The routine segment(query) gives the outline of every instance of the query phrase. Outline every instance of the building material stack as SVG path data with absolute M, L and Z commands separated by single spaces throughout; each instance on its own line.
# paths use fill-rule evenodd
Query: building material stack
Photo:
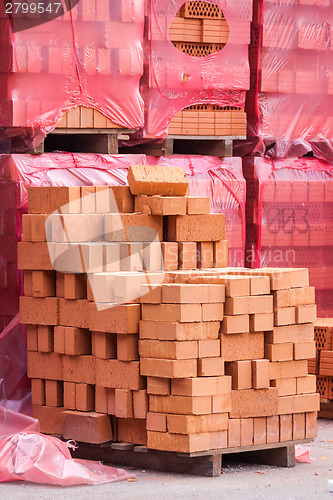
M 182 169 L 147 166 L 132 166 L 128 178 L 130 188 L 31 188 L 29 194 L 29 214 L 24 217 L 24 240 L 18 248 L 19 267 L 25 270 L 25 297 L 21 297 L 21 321 L 28 325 L 28 374 L 32 381 L 34 415 L 40 419 L 41 431 L 92 443 L 116 441 L 145 445 L 152 449 L 186 453 L 301 440 L 315 436 L 319 395 L 315 394 L 315 378 L 308 375 L 307 358 L 314 356 L 313 325 L 315 314 L 313 291 L 308 285 L 308 271 L 304 269 L 273 269 L 251 270 L 229 268 L 224 237 L 224 215 L 210 214 L 206 199 L 186 196 L 187 182 Z
M 317 384 L 317 392 L 320 394 L 321 406 L 320 416 L 326 418 L 333 418 L 333 345 L 332 341 L 333 323 L 333 318 L 319 318 L 315 323 L 315 336 L 316 350 L 315 357 L 309 360 L 309 370 L 316 376 Z

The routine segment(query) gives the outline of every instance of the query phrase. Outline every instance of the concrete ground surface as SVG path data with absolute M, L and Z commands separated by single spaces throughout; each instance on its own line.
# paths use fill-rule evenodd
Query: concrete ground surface
M 327 484 L 329 479 L 333 479 L 333 420 L 319 419 L 318 424 L 318 437 L 314 442 L 309 444 L 312 464 L 297 463 L 295 468 L 285 468 L 260 465 L 231 463 L 224 466 L 222 476 L 215 478 L 211 478 L 158 472 L 149 470 L 130 470 L 136 474 L 136 480 L 119 482 L 95 486 L 87 486 L 59 487 L 20 482 L 16 483 L 0 483 L 0 500 L 45 500 L 49 499 L 74 500 L 107 499 L 114 498 L 127 500 L 156 499 L 211 499 L 215 498 L 248 500 L 255 499 L 262 499 L 269 500 L 273 499 L 300 500 L 319 498 L 333 500 L 333 493 L 329 493 Z

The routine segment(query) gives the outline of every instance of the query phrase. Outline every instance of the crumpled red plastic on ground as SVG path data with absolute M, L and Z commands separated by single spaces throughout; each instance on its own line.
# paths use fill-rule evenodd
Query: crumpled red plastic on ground
M 66 443 L 57 438 L 39 433 L 39 421 L 33 418 L 13 411 L 0 406 L 0 482 L 25 481 L 63 486 L 80 485 L 92 485 L 118 481 L 134 478 L 135 474 L 129 474 L 125 470 L 106 466 L 99 462 L 72 458 L 69 449 L 75 446 L 70 442 Z
M 295 448 L 295 456 L 296 462 L 305 463 L 311 463 L 310 449 L 309 447 L 305 447 L 300 445 L 296 445 Z

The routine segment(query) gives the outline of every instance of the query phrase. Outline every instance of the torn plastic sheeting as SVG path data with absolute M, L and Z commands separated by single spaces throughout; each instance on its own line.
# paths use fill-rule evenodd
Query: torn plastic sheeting
M 310 453 L 310 449 L 309 447 L 305 447 L 300 445 L 296 445 L 295 448 L 295 459 L 297 462 L 304 463 L 312 463 Z
M 239 30 L 240 22 L 243 23 L 243 28 L 250 36 L 250 22 L 252 18 L 252 0 L 217 0 L 212 2 L 221 8 L 229 28 L 229 37 L 226 44 L 219 52 L 201 57 L 195 57 L 184 53 L 173 45 L 169 36 L 169 29 L 177 13 L 184 3 L 184 0 L 151 0 L 149 14 L 149 28 L 145 42 L 148 47 L 146 65 L 150 73 L 142 82 L 142 92 L 145 102 L 145 122 L 144 137 L 166 137 L 171 118 L 184 108 L 192 105 L 204 103 L 216 104 L 223 107 L 232 106 L 244 109 L 245 101 L 245 94 L 250 84 L 250 74 L 248 56 L 248 40 L 240 40 Z
M 73 444 L 63 442 L 55 437 L 43 435 L 36 432 L 20 432 L 0 440 L 0 482 L 22 481 L 63 486 L 100 484 L 130 479 L 136 476 L 123 470 L 103 465 L 99 462 L 72 458 L 69 449 Z
M 333 161 L 333 121 L 331 111 L 333 103 L 333 71 L 331 61 L 333 38 L 332 24 L 333 20 L 333 12 L 329 1 L 298 4 L 292 1 L 282 2 L 273 2 L 264 0 L 256 3 L 252 28 L 252 41 L 249 54 L 252 78 L 251 91 L 247 94 L 248 130 L 248 143 L 256 144 L 253 138 L 257 138 L 257 144 L 253 146 L 254 152 L 265 153 L 266 146 L 271 146 L 267 154 L 275 158 L 296 157 L 312 150 L 316 156 Z M 249 154 L 245 144 L 242 150 Z
M 83 3 L 79 2 L 69 11 L 62 16 L 26 30 L 13 33 L 8 17 L 5 13 L 5 3 L 0 3 L 0 118 L 1 136 L 12 138 L 16 146 L 35 146 L 51 131 L 55 128 L 64 113 L 77 106 L 83 106 L 96 109 L 117 125 L 125 128 L 136 129 L 143 127 L 143 101 L 139 91 L 139 81 L 143 72 L 143 52 L 144 0 L 86 0 Z

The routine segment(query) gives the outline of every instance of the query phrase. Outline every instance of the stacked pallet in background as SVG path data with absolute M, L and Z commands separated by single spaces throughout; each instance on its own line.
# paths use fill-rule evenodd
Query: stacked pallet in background
M 28 373 L 32 381 L 34 415 L 40 419 L 42 431 L 92 443 L 115 441 L 147 445 L 151 449 L 179 452 L 190 452 L 302 440 L 315 437 L 319 396 L 315 394 L 315 378 L 308 375 L 306 359 L 314 355 L 313 326 L 315 307 L 306 269 L 275 269 L 251 270 L 228 268 L 224 236 L 224 218 L 222 214 L 210 214 L 206 198 L 186 197 L 187 182 L 181 169 L 136 165 L 130 169 L 128 179 L 131 192 L 126 188 L 32 188 L 29 193 L 29 214 L 24 217 L 24 241 L 18 245 L 19 267 L 25 270 L 25 297 L 21 297 L 21 321 L 28 324 Z M 47 223 L 48 244 L 45 232 L 45 219 L 62 206 L 61 212 L 51 216 Z M 52 268 L 49 251 L 57 271 Z
M 332 159 L 333 124 L 330 112 L 332 105 L 332 67 L 330 62 L 333 43 L 332 31 L 329 27 L 332 21 L 332 9 L 329 1 L 317 2 L 313 0 L 296 4 L 273 2 L 269 0 L 257 0 L 254 5 L 254 13 L 251 45 L 249 54 L 252 77 L 251 90 L 248 96 L 247 110 L 249 115 L 250 136 L 257 135 L 265 145 L 275 142 L 275 153 L 277 157 L 285 157 L 297 144 L 297 152 L 291 156 L 295 156 L 307 151 L 311 146 L 328 158 Z M 293 119 L 297 113 L 297 120 Z
M 316 375 L 317 385 L 317 391 L 320 395 L 321 403 L 321 407 L 320 416 L 327 418 L 333 418 L 333 344 L 332 340 L 333 336 L 333 318 L 319 318 L 315 323 L 315 332 L 316 356 L 309 360 L 309 370 Z
M 1 109 L 0 126 L 5 127 L 0 137 L 14 140 L 13 144 L 28 149 L 33 139 L 44 139 L 46 129 L 54 128 L 60 120 L 61 128 L 77 127 L 81 106 L 85 107 L 83 128 L 108 128 L 113 123 L 124 128 L 135 129 L 143 127 L 143 104 L 139 91 L 139 80 L 142 73 L 142 39 L 144 16 L 144 0 L 120 0 L 102 1 L 88 0 L 83 7 L 78 1 L 70 11 L 47 21 L 42 14 L 42 23 L 38 26 L 38 14 L 28 17 L 17 8 L 13 22 L 17 31 L 13 33 L 10 21 L 5 11 L 5 5 L 0 6 L 0 53 L 0 76 L 2 84 L 0 91 L 0 105 Z M 61 117 L 72 108 L 76 108 L 69 121 Z M 75 33 L 76 44 L 73 48 L 73 29 Z M 78 86 L 80 90 L 80 99 L 76 98 Z M 32 23 L 34 32 L 26 28 Z M 94 113 L 94 124 L 89 123 Z M 61 5 L 58 11 L 64 13 Z
M 150 5 L 145 55 L 145 67 L 146 73 L 142 82 L 142 92 L 145 102 L 146 113 L 144 137 L 164 137 L 168 134 L 173 136 L 217 136 L 245 138 L 246 134 L 245 93 L 249 86 L 248 46 L 250 42 L 250 25 L 252 17 L 252 1 L 242 0 L 237 3 L 231 2 L 178 1 L 173 3 L 162 0 L 154 0 Z
M 333 172 L 332 165 L 317 159 L 306 158 L 286 160 L 272 160 L 260 158 L 243 157 L 243 173 L 247 183 L 247 202 L 246 213 L 247 235 L 247 250 L 246 261 L 253 267 L 267 266 L 304 267 L 309 268 L 310 284 L 316 287 L 316 299 L 319 317 L 333 317 L 333 266 L 331 257 L 333 242 L 333 227 L 331 219 L 333 180 Z

